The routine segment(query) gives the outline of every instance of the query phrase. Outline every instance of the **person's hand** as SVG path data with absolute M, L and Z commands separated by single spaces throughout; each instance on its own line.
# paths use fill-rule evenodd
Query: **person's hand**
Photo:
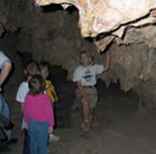
M 107 53 L 106 56 L 106 64 L 104 68 L 104 72 L 106 72 L 110 69 L 111 63 L 111 57 L 110 53 Z

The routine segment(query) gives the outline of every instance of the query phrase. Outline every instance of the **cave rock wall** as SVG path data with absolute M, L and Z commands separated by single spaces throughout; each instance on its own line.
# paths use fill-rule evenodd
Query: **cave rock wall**
M 96 63 L 103 63 L 104 54 L 99 56 L 96 52 L 97 50 L 92 41 L 87 41 L 81 37 L 80 29 L 78 27 L 78 12 L 75 11 L 71 12 L 65 11 L 61 8 L 56 10 L 43 11 L 41 7 L 34 7 L 31 0 L 14 1 L 14 5 L 8 0 L 2 0 L 0 4 L 1 11 L 0 16 L 0 45 L 1 49 L 5 49 L 15 64 L 18 62 L 17 66 L 20 66 L 19 58 L 16 53 L 18 51 L 31 53 L 36 60 L 46 60 L 53 64 L 59 64 L 68 69 L 71 75 L 73 70 L 78 62 L 80 50 L 85 49 L 95 56 Z M 111 56 L 111 63 L 109 71 L 102 76 L 108 86 L 111 82 L 115 82 L 119 81 L 122 89 L 125 91 L 134 90 L 140 97 L 147 106 L 152 107 L 156 105 L 155 101 L 156 99 L 156 48 L 156 34 L 155 25 L 139 28 L 137 29 L 133 27 L 126 30 L 124 38 L 120 39 L 112 35 L 108 35 L 104 38 L 104 42 L 100 41 L 96 46 L 102 49 L 106 48 L 108 44 L 112 44 L 107 51 Z M 11 83 L 11 87 L 15 80 L 17 76 L 13 76 Z M 9 33 L 14 33 L 14 35 L 9 35 Z M 15 67 L 15 71 L 20 68 Z M 17 70 L 14 74 L 18 74 Z

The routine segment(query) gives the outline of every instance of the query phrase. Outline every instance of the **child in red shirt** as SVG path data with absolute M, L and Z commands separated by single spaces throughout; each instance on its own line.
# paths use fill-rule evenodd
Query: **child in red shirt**
M 48 154 L 48 143 L 47 145 L 48 137 L 48 133 L 51 133 L 53 129 L 54 123 L 54 118 L 53 109 L 51 105 L 51 101 L 47 95 L 48 94 L 44 94 L 44 90 L 42 77 L 39 75 L 34 75 L 30 81 L 29 84 L 30 91 L 26 98 L 24 105 L 24 119 L 25 121 L 28 125 L 28 134 L 30 138 L 30 148 L 31 154 Z

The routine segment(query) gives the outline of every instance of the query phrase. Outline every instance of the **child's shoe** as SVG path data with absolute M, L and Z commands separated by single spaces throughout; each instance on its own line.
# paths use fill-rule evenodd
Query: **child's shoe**
M 60 137 L 53 134 L 49 134 L 49 143 L 54 142 L 52 141 L 57 142 L 60 140 Z

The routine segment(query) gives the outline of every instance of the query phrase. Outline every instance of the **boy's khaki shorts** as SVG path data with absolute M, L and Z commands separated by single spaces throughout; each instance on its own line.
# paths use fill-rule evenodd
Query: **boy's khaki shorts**
M 94 109 L 96 106 L 98 99 L 97 95 L 97 91 L 96 87 L 83 87 L 82 91 L 81 92 L 81 99 L 85 101 L 88 101 L 90 104 L 91 109 Z

